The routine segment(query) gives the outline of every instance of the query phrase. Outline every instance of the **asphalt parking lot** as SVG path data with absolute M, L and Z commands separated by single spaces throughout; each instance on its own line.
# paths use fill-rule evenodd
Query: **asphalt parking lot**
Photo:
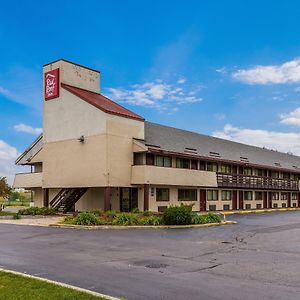
M 232 216 L 228 219 L 236 220 L 239 224 L 207 228 L 179 229 L 80 230 L 0 224 L 0 266 L 76 285 L 103 293 L 128 299 L 244 299 L 300 299 L 300 211 L 286 212 Z

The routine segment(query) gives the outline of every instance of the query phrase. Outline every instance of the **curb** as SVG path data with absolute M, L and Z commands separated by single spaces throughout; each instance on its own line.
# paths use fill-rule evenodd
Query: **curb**
M 218 213 L 225 215 L 243 214 L 259 213 L 272 212 L 279 212 L 296 211 L 300 211 L 300 208 L 279 208 L 275 209 L 258 209 L 250 210 L 232 211 L 221 211 Z
M 82 288 L 75 286 L 56 281 L 55 281 L 40 277 L 31 275 L 24 273 L 11 270 L 2 268 L 0 268 L 0 272 L 3 272 L 21 276 L 32 279 L 40 280 L 41 281 L 52 284 L 71 289 L 76 291 L 81 292 L 92 295 L 97 297 L 101 297 L 108 300 L 121 300 L 121 298 L 118 298 L 110 296 L 96 292 Z
M 125 225 L 121 226 L 117 225 L 95 225 L 91 226 L 83 225 L 59 224 L 50 224 L 49 227 L 64 228 L 80 229 L 93 230 L 117 229 L 176 229 L 197 228 L 203 228 L 216 226 L 229 225 L 235 224 L 238 222 L 234 221 L 222 221 L 219 223 L 197 224 L 185 225 L 163 225 L 151 226 L 143 225 Z

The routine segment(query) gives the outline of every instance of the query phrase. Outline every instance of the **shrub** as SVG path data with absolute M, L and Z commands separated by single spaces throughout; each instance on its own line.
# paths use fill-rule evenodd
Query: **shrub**
M 113 221 L 112 224 L 115 225 L 138 225 L 139 223 L 139 221 L 137 215 L 132 213 L 122 213 L 118 215 L 117 216 Z
M 157 216 L 149 216 L 151 217 L 147 217 L 140 220 L 140 224 L 143 225 L 150 225 L 154 226 L 161 225 L 163 222 L 162 218 Z
M 14 215 L 13 213 L 13 219 L 21 219 L 21 217 L 19 213 L 15 213 Z
M 101 210 L 93 210 L 88 212 L 92 213 L 97 216 L 99 216 L 104 212 Z
M 182 204 L 179 206 L 171 206 L 166 209 L 163 215 L 163 218 L 164 224 L 169 225 L 186 225 L 191 224 L 192 220 L 192 206 L 190 205 L 186 205 Z
M 99 219 L 99 218 L 96 217 L 95 214 L 87 212 L 82 212 L 84 213 L 80 213 L 77 217 L 76 216 L 73 220 L 72 224 L 79 225 L 100 225 L 101 223 Z
M 143 212 L 143 216 L 153 216 L 154 214 L 155 213 L 147 210 Z
M 44 207 L 38 208 L 40 207 L 29 207 L 31 208 L 24 209 L 19 211 L 19 214 L 22 215 L 53 215 L 57 213 L 57 209 L 53 208 Z
M 215 223 L 219 223 L 221 222 L 221 218 L 217 215 L 214 213 L 209 212 L 208 214 L 202 215 L 197 215 L 193 216 L 192 221 L 193 224 L 200 224 Z
M 105 213 L 108 219 L 111 220 L 112 220 L 117 217 L 117 212 L 113 210 L 112 211 L 108 211 Z
M 133 213 L 140 213 L 140 212 L 139 208 L 134 208 L 130 211 Z

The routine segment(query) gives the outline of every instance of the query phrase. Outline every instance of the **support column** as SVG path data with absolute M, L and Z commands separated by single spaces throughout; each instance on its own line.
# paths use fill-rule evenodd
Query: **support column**
M 110 203 L 111 193 L 111 188 L 109 187 L 104 187 L 104 211 L 106 211 L 110 210 L 111 202 Z
M 297 193 L 297 198 L 298 200 L 297 203 L 298 201 L 297 206 L 300 207 L 300 193 Z
M 49 190 L 48 188 L 44 188 L 43 191 L 43 206 L 45 207 L 49 207 Z
M 144 184 L 144 211 L 150 210 L 149 209 L 149 191 L 150 185 L 148 184 Z

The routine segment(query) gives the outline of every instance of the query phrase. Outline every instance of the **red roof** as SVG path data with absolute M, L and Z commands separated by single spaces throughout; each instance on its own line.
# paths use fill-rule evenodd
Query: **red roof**
M 116 103 L 108 98 L 98 93 L 97 93 L 72 86 L 62 83 L 61 86 L 68 91 L 77 96 L 83 100 L 105 112 L 111 114 L 117 115 L 128 118 L 144 121 L 144 118 L 138 115 Z

